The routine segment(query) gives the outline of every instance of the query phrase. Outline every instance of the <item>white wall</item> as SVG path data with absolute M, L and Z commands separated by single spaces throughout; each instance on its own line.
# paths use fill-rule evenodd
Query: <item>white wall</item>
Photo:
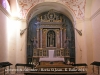
M 8 50 L 9 48 L 8 53 L 8 61 L 12 62 L 14 66 L 16 63 L 26 63 L 26 34 L 25 36 L 26 32 L 25 30 L 25 32 L 21 37 L 20 34 L 20 30 L 26 28 L 26 24 L 19 20 L 20 21 L 16 20 L 11 20 L 9 21 L 8 30 L 8 47 L 9 45 Z
M 13 63 L 13 69 L 15 65 L 17 63 L 26 63 L 26 30 L 25 32 L 21 37 L 20 34 L 20 30 L 24 29 L 25 27 L 26 29 L 26 22 L 17 18 L 14 17 L 18 17 L 19 13 L 18 12 L 17 1 L 15 0 L 10 0 L 11 11 L 12 15 L 11 13 L 12 17 L 13 17 L 15 18 L 10 18 L 10 20 L 8 22 L 7 28 L 8 32 L 7 36 L 8 34 L 8 57 L 7 58 L 9 62 Z
M 7 32 L 8 38 L 8 61 L 12 63 L 13 63 L 13 66 L 16 62 L 16 48 L 17 42 L 16 44 L 17 34 L 16 36 L 17 31 L 15 30 L 17 30 L 17 26 L 16 21 L 15 21 L 11 19 L 8 21 L 8 27 L 7 25 L 8 34 Z
M 25 21 L 20 21 L 18 25 L 21 27 L 17 29 L 17 35 L 16 44 L 17 42 L 16 49 L 16 63 L 26 63 L 26 56 L 27 46 L 26 45 L 27 41 L 26 37 L 27 39 L 27 29 L 22 36 L 21 34 L 20 36 L 20 30 L 22 30 L 26 28 L 27 28 L 26 23 Z
M 100 0 L 93 0 L 92 4 L 91 13 L 91 18 L 93 30 L 93 42 L 94 46 L 93 44 L 94 48 L 94 53 L 93 51 L 94 55 L 94 61 L 100 61 L 100 57 L 99 59 L 100 53 Z
M 13 19 L 11 15 L 9 15 L 5 9 L 0 6 L 0 19 L 1 17 L 0 22 L 0 62 L 4 62 L 8 61 L 12 63 L 13 65 L 12 64 L 11 68 L 15 68 L 15 64 L 18 63 L 26 63 L 26 41 L 27 43 L 26 39 L 26 37 L 27 29 L 25 32 L 21 37 L 20 34 L 20 29 L 22 29 L 26 28 L 26 22 L 22 20 L 18 20 L 17 18 Z M 12 10 L 15 14 L 15 8 L 17 7 L 13 7 Z
M 1 17 L 0 22 L 0 62 L 3 62 L 7 61 L 7 26 L 6 22 L 7 20 L 7 16 L 5 16 L 5 15 L 0 9 L 0 19 Z M 0 6 L 0 8 L 1 8 L 1 7 Z
M 77 21 L 76 26 L 75 28 L 76 28 L 82 32 L 82 36 L 81 37 L 75 29 L 76 34 L 76 37 L 75 35 L 76 39 L 75 39 L 76 45 L 76 63 L 87 63 L 87 53 L 86 44 L 86 40 L 85 36 L 86 38 L 85 31 L 85 26 L 83 21 L 81 21 L 77 20 L 76 23 Z
M 90 19 L 91 15 L 91 9 L 90 11 L 92 4 L 92 0 L 91 1 L 87 0 L 86 0 L 85 13 L 85 17 L 83 21 L 84 25 L 84 36 L 85 40 L 83 41 L 85 41 L 85 45 L 86 49 L 85 48 L 86 54 L 85 53 L 82 55 L 86 56 L 87 54 L 87 59 L 86 57 L 87 61 L 88 69 L 88 73 L 91 73 L 92 71 L 92 66 L 90 65 L 93 61 L 93 31 L 92 24 Z

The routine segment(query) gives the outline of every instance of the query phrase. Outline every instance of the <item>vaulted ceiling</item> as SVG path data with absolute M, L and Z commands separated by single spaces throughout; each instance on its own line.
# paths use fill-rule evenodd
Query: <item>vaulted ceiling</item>
M 85 8 L 86 0 L 18 0 L 18 3 L 20 7 L 20 10 L 21 18 L 27 18 L 28 21 L 32 19 L 32 17 L 40 13 L 47 11 L 51 9 L 54 9 L 58 11 L 59 12 L 64 14 L 72 20 L 77 19 L 83 19 L 84 18 Z

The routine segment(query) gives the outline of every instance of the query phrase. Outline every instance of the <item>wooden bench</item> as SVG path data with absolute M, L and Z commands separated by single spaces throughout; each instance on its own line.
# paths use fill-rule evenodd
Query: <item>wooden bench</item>
M 0 62 L 0 75 L 6 75 L 6 72 L 5 71 L 7 66 L 9 66 L 9 74 L 10 72 L 10 66 L 13 65 L 9 62 Z
M 94 69 L 95 70 L 94 66 L 97 66 L 98 68 L 98 75 L 99 73 L 100 62 L 96 61 L 93 62 L 89 65 L 93 65 L 93 73 L 95 72 Z

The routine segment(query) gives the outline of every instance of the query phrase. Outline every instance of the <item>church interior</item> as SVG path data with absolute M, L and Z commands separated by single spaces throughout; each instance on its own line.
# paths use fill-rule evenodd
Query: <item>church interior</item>
M 100 51 L 100 45 L 99 47 L 100 41 L 100 25 L 99 27 L 100 21 L 99 22 L 100 16 L 100 0 L 48 0 L 0 0 L 0 14 L 1 18 L 0 23 L 0 35 L 1 33 L 0 40 L 0 75 L 51 75 L 49 74 L 58 75 L 88 75 L 99 75 L 100 58 L 99 59 Z M 28 68 L 33 71 L 23 71 L 22 69 L 26 70 L 24 68 Z M 17 72 L 18 70 L 22 71 L 24 72 Z

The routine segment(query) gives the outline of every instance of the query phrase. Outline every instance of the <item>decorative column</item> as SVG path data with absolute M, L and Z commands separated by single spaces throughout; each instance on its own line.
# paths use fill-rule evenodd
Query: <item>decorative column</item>
M 39 48 L 39 29 L 37 27 L 37 48 Z
M 41 34 L 40 39 L 40 48 L 42 48 L 42 27 L 40 30 L 40 36 Z
M 65 45 L 66 37 L 66 29 L 64 29 L 64 48 L 66 48 L 66 43 Z
M 48 34 L 46 35 L 47 37 L 46 43 L 47 42 L 46 46 L 49 47 L 49 41 L 48 36 L 49 38 Z
M 60 29 L 61 39 L 61 49 L 62 47 L 62 30 L 63 28 Z
M 53 46 L 54 47 L 55 46 L 54 43 L 56 41 L 53 40 Z M 55 39 L 55 35 L 53 35 L 53 38 L 54 40 Z
M 58 29 L 56 29 L 56 44 L 57 48 L 60 48 L 60 37 L 59 39 L 60 35 L 60 30 Z

